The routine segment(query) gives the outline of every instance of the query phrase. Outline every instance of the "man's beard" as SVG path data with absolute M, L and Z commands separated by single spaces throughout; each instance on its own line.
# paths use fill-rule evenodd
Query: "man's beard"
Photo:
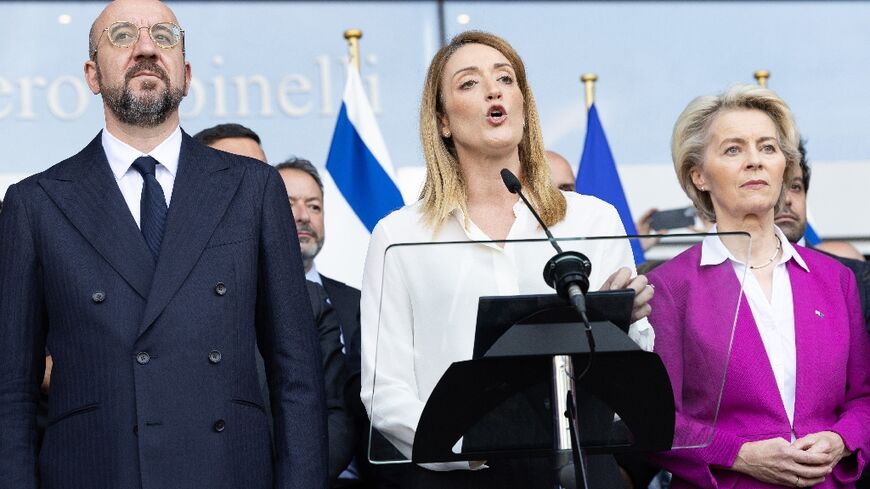
M 309 226 L 301 223 L 298 227 L 297 231 L 305 231 L 313 236 L 304 243 L 300 242 L 300 248 L 303 262 L 308 263 L 312 262 L 322 248 L 325 240 L 319 235 Z
M 319 253 L 322 248 L 323 242 L 319 240 L 314 247 L 307 246 L 303 245 L 300 246 L 303 262 L 309 262 L 314 260 L 314 259 Z
M 795 243 L 805 236 L 806 228 L 806 224 L 790 221 L 777 224 L 781 229 L 789 242 Z
M 777 216 L 786 215 L 791 217 L 795 220 L 788 220 L 776 223 L 778 227 L 780 227 L 789 242 L 796 243 L 804 236 L 806 229 L 806 220 L 801 221 L 798 217 L 789 207 L 785 207 Z
M 113 114 L 124 124 L 142 127 L 155 127 L 166 121 L 171 114 L 177 110 L 184 95 L 182 88 L 172 88 L 166 72 L 151 60 L 143 60 L 138 63 L 127 72 L 123 86 L 110 86 L 103 83 L 102 75 L 97 64 L 97 79 L 104 102 Z M 143 88 L 151 92 L 137 97 L 130 88 L 130 82 L 135 75 L 142 71 L 149 71 L 156 74 L 164 83 L 164 88 L 158 91 L 144 83 Z

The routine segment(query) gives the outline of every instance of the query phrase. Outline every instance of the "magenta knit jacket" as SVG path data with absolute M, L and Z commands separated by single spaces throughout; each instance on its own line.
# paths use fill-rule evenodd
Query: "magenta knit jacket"
M 671 377 L 677 411 L 675 446 L 692 440 L 703 447 L 673 450 L 654 455 L 655 461 L 674 474 L 673 488 L 759 488 L 776 487 L 729 470 L 743 442 L 780 437 L 790 441 L 790 427 L 765 350 L 746 298 L 739 295 L 740 285 L 730 261 L 718 265 L 700 266 L 701 247 L 699 243 L 651 272 L 648 279 L 656 287 L 649 319 L 656 333 L 655 350 L 661 357 Z M 797 368 L 794 428 L 797 438 L 819 431 L 837 431 L 853 455 L 842 460 L 820 488 L 852 488 L 870 454 L 870 338 L 865 331 L 853 273 L 839 263 L 818 252 L 795 246 L 811 272 L 807 272 L 792 260 L 787 265 L 793 293 Z M 740 304 L 734 324 L 738 296 Z M 721 389 L 721 401 L 716 403 Z

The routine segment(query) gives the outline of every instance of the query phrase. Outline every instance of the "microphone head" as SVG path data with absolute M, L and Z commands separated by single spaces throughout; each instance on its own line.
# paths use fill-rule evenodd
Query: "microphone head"
M 504 183 L 507 188 L 511 193 L 515 194 L 520 191 L 522 187 L 520 181 L 509 169 L 505 168 L 501 170 L 500 174 Z

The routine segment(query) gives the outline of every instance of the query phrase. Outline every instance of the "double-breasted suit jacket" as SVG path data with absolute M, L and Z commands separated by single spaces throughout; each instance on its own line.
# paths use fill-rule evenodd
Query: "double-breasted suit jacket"
M 274 169 L 257 161 L 206 148 L 184 133 L 176 178 L 159 259 L 153 259 L 110 171 L 99 134 L 82 152 L 9 188 L 0 218 L 0 482 L 2 488 L 161 489 L 312 488 L 325 486 L 326 440 L 321 362 L 291 212 L 280 177 Z M 35 411 L 47 348 L 54 360 L 49 406 L 49 423 L 41 448 L 36 445 Z M 274 418 L 274 456 L 255 365 L 255 349 L 258 345 L 265 361 Z

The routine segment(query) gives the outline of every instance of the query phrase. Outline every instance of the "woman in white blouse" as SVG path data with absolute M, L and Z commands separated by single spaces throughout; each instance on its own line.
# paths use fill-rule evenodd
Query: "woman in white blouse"
M 479 296 L 552 292 L 540 277 L 544 262 L 532 258 L 541 247 L 511 243 L 387 248 L 396 243 L 509 240 L 545 237 L 543 231 L 516 195 L 506 189 L 499 172 L 506 167 L 521 179 L 526 194 L 556 237 L 625 235 L 615 208 L 595 198 L 557 190 L 551 185 L 536 107 L 521 59 L 507 42 L 486 32 L 462 32 L 434 56 L 428 71 L 421 100 L 420 131 L 427 167 L 426 179 L 420 200 L 384 218 L 373 232 L 366 262 L 362 292 L 362 398 L 374 426 L 410 460 L 416 427 L 427 398 L 442 374 L 452 362 L 471 359 L 477 303 Z M 645 319 L 653 292 L 643 276 L 635 276 L 631 249 L 626 241 L 586 242 L 581 250 L 592 260 L 591 290 L 633 288 L 637 292 L 630 335 L 644 348 L 652 349 L 653 333 Z M 476 463 L 427 464 L 428 469 L 456 471 L 438 473 L 416 468 L 411 486 L 474 487 L 550 487 L 550 479 L 542 480 L 531 471 L 506 465 L 478 471 Z

